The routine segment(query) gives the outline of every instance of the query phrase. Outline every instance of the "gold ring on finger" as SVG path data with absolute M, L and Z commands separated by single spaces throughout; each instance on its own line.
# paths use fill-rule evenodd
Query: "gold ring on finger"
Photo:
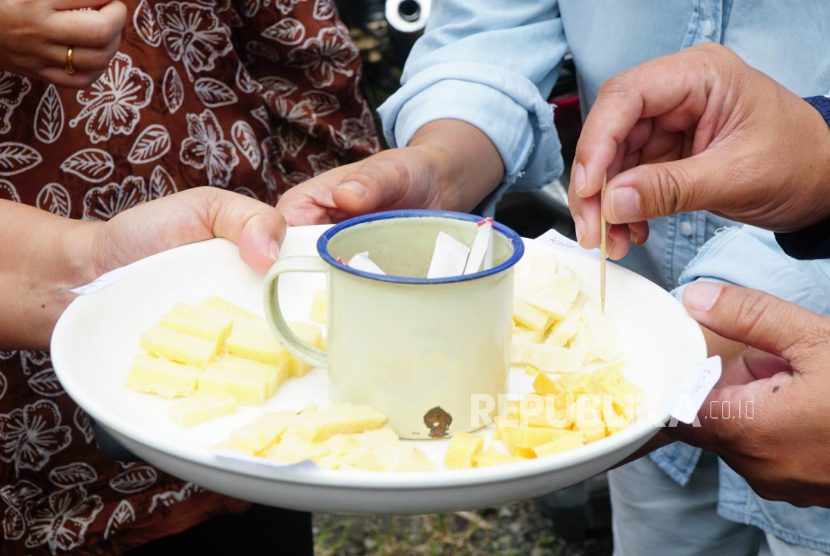
M 66 59 L 65 70 L 67 74 L 71 75 L 75 73 L 75 69 L 73 57 L 73 47 L 69 46 L 67 52 Z

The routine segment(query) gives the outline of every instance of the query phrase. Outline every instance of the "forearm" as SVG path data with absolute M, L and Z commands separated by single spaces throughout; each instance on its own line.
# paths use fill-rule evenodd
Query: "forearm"
M 460 120 L 444 119 L 430 122 L 419 129 L 409 143 L 410 147 L 428 149 L 437 160 L 435 177 L 441 197 L 441 205 L 443 209 L 468 212 L 474 208 L 501 183 L 504 177 L 504 164 L 496 147 L 484 133 L 474 126 Z
M 17 349 L 47 349 L 55 322 L 76 295 L 60 291 L 87 283 L 95 278 L 97 271 L 94 258 L 94 231 L 102 224 L 66 219 L 28 206 L 6 201 L 0 201 L 0 313 L 0 350 Z

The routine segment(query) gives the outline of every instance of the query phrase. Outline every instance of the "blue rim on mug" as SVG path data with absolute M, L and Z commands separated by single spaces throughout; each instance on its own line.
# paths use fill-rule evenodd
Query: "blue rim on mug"
M 328 251 L 328 243 L 337 233 L 354 226 L 375 221 L 400 218 L 411 218 L 426 217 L 445 218 L 473 222 L 477 223 L 485 218 L 483 217 L 460 212 L 433 210 L 397 210 L 371 214 L 353 218 L 342 222 L 334 226 L 322 234 L 317 243 L 317 249 L 321 258 L 329 264 L 339 269 L 354 275 L 369 279 L 392 283 L 425 285 L 436 284 L 447 284 L 479 279 L 499 273 L 508 269 L 516 264 L 524 254 L 524 245 L 520 236 L 510 228 L 494 221 L 494 229 L 508 239 L 513 249 L 512 255 L 504 262 L 492 268 L 467 275 L 433 279 L 382 275 L 358 270 L 336 260 Z

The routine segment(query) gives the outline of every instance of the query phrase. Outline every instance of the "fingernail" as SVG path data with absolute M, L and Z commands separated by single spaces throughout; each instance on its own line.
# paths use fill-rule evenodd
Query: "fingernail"
M 723 289 L 723 284 L 708 282 L 697 282 L 687 286 L 683 296 L 683 300 L 687 307 L 693 310 L 704 312 L 710 310 L 716 302 Z
M 359 182 L 355 181 L 349 181 L 341 184 L 337 186 L 337 189 L 344 189 L 352 192 L 358 196 L 362 198 L 367 194 L 368 190 L 364 185 Z
M 640 213 L 640 206 L 641 202 L 639 193 L 635 189 L 628 187 L 614 189 L 611 193 L 611 206 L 612 214 L 616 223 L 622 223 L 630 221 Z
M 574 219 L 575 230 L 578 244 L 580 242 L 586 231 L 586 222 L 581 216 L 577 215 L 573 217 Z
M 584 189 L 586 180 L 585 175 L 585 171 L 584 167 L 581 163 L 577 163 L 574 173 L 574 181 L 573 185 L 577 193 Z
M 609 235 L 606 239 L 606 255 L 613 260 L 617 260 L 613 257 L 613 253 L 615 244 L 615 240 Z
M 269 254 L 273 261 L 277 261 L 279 258 L 280 251 L 278 243 L 276 241 L 272 241 L 269 246 Z
M 629 229 L 630 235 L 630 239 L 631 243 L 635 245 L 639 245 L 639 234 L 633 229 Z

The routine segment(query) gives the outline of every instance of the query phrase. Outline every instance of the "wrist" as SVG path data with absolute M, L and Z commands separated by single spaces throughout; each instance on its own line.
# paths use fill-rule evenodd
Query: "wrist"
M 23 306 L 18 307 L 17 314 L 25 315 L 30 327 L 13 345 L 24 348 L 47 349 L 57 320 L 76 295 L 67 290 L 89 283 L 95 279 L 98 271 L 95 259 L 95 232 L 102 224 L 55 217 L 34 239 L 38 247 L 32 254 L 24 268 L 21 290 L 25 294 L 18 297 Z
M 428 123 L 418 130 L 410 141 L 408 146 L 419 150 L 429 157 L 442 208 L 447 210 L 470 211 L 500 184 L 504 176 L 504 164 L 496 147 L 484 133 L 474 126 L 463 121 L 445 119 Z

